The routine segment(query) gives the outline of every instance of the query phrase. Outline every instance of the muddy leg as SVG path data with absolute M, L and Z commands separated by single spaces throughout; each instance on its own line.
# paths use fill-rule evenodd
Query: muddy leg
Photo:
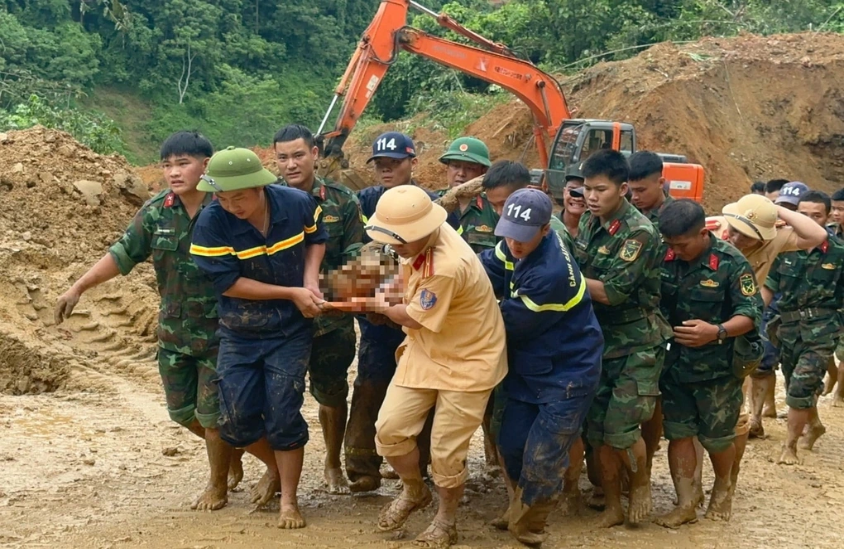
M 652 510 L 652 502 L 649 470 L 647 468 L 647 459 L 645 443 L 640 437 L 632 447 L 625 450 L 616 450 L 628 474 L 630 481 L 630 491 L 628 507 L 628 523 L 633 524 L 638 524 L 648 519 Z
M 507 530 L 509 523 L 509 511 L 515 496 L 515 484 L 507 473 L 506 467 L 502 467 L 501 470 L 508 496 L 508 502 L 507 506 L 502 514 L 491 522 L 491 525 L 497 529 L 502 530 Z M 505 462 L 498 448 L 496 448 L 498 456 L 498 462 L 503 465 Z
M 772 376 L 767 375 L 762 377 L 751 377 L 750 408 L 751 415 L 750 438 L 760 438 L 764 437 L 764 430 L 762 422 L 762 414 L 765 398 L 770 382 Z
M 597 456 L 600 466 L 601 478 L 605 499 L 605 509 L 599 518 L 598 526 L 605 528 L 624 524 L 624 512 L 621 502 L 621 481 L 620 476 L 622 465 L 621 460 L 616 449 L 606 445 L 603 445 L 596 449 Z
M 281 489 L 281 485 L 277 463 L 275 455 L 265 437 L 245 448 L 248 452 L 259 459 L 267 466 L 267 470 L 257 484 L 250 490 L 250 501 L 260 507 L 265 505 L 270 502 Z
M 798 439 L 802 434 L 811 414 L 811 409 L 797 409 L 789 407 L 788 414 L 788 432 L 786 441 L 783 447 L 783 452 L 778 460 L 778 464 L 791 465 L 799 464 L 799 459 L 797 455 L 797 447 Z
M 399 475 L 402 481 L 402 493 L 380 511 L 378 523 L 379 530 L 390 531 L 401 529 L 412 513 L 427 506 L 433 500 L 430 491 L 425 484 L 419 471 L 419 452 L 417 447 L 409 453 L 403 456 L 391 456 L 387 458 L 388 462 Z
M 832 405 L 834 407 L 840 407 L 844 406 L 844 362 L 840 362 L 838 366 L 838 376 L 837 389 L 834 395 Z
M 655 519 L 655 523 L 668 528 L 677 528 L 684 524 L 696 521 L 697 494 L 694 477 L 697 467 L 697 458 L 695 446 L 692 437 L 669 441 L 668 453 L 669 463 L 672 478 L 678 498 L 677 507 L 669 513 Z
M 605 501 L 600 473 L 600 466 L 598 458 L 598 450 L 589 444 L 584 439 L 586 469 L 588 478 L 593 487 L 592 493 L 587 501 L 588 507 L 600 511 L 604 509 L 605 505 Z
M 338 407 L 319 406 L 319 420 L 321 425 L 326 448 L 326 453 L 324 467 L 324 478 L 330 494 L 346 494 L 350 493 L 348 484 L 342 469 L 340 457 L 345 432 L 347 416 L 347 405 L 345 401 Z
M 838 369 L 835 363 L 835 358 L 831 356 L 829 359 L 827 366 L 827 374 L 822 395 L 823 396 L 829 395 L 833 390 L 838 381 Z
M 731 510 L 733 491 L 731 484 L 731 471 L 736 458 L 736 453 L 735 444 L 733 443 L 725 450 L 721 452 L 710 452 L 710 457 L 715 474 L 715 480 L 705 518 L 717 521 L 729 521 L 731 517 Z
M 766 391 L 762 416 L 768 418 L 777 418 L 776 399 L 775 401 L 777 379 L 776 375 L 773 371 L 770 376 L 770 380 L 766 387 Z
M 694 498 L 696 506 L 701 505 L 705 500 L 705 495 L 702 483 L 702 473 L 705 450 L 697 437 L 692 437 L 696 458 L 696 465 L 694 475 Z
M 820 420 L 817 407 L 813 407 L 810 411 L 807 431 L 801 438 L 799 442 L 799 448 L 805 450 L 812 451 L 815 443 L 827 430 Z
M 240 448 L 233 448 L 231 454 L 228 475 L 228 487 L 229 491 L 233 491 L 241 482 L 244 476 L 242 461 L 245 450 Z
M 647 467 L 649 474 L 652 469 L 653 459 L 655 454 L 658 450 L 663 431 L 662 399 L 657 397 L 653 415 L 650 419 L 641 425 L 642 438 L 646 446 L 647 462 Z
M 281 497 L 278 527 L 284 529 L 297 529 L 306 527 L 306 522 L 299 510 L 297 493 L 304 459 L 304 447 L 289 451 L 275 451 L 275 457 L 281 480 Z
M 735 455 L 731 471 L 731 480 L 730 487 L 734 495 L 736 488 L 742 461 L 747 445 L 749 434 L 746 430 L 737 430 L 736 437 L 734 441 Z
M 436 487 L 439 498 L 439 504 L 437 513 L 429 527 L 415 539 L 414 545 L 421 547 L 447 547 L 456 543 L 458 538 L 456 526 L 456 516 L 459 503 L 464 491 L 464 485 L 454 488 Z
M 211 471 L 208 485 L 203 493 L 192 503 L 191 508 L 202 511 L 212 511 L 220 509 L 227 504 L 227 482 L 228 472 L 232 448 L 220 438 L 219 429 L 205 429 L 205 435 L 206 449 Z
M 581 500 L 581 495 L 578 483 L 583 469 L 585 449 L 585 445 L 582 438 L 578 436 L 574 441 L 569 452 L 569 466 L 566 470 L 564 476 L 564 483 L 560 507 L 564 516 L 573 516 L 578 514 L 580 510 Z
M 374 491 L 380 487 L 382 478 L 380 471 L 382 460 L 377 454 L 375 444 L 375 424 L 379 410 L 384 399 L 389 381 L 378 381 L 358 378 L 355 381 L 348 423 L 345 434 L 345 457 L 346 471 L 350 482 L 350 491 L 355 493 Z

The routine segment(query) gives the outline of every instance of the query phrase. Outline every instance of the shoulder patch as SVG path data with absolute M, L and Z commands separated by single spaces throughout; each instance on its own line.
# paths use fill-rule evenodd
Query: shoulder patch
M 641 252 L 642 247 L 642 243 L 634 239 L 629 239 L 624 242 L 619 253 L 619 258 L 625 261 L 630 262 L 635 261 Z
M 752 296 L 756 294 L 757 290 L 755 282 L 751 274 L 743 274 L 740 278 L 740 285 L 742 294 L 746 296 Z
M 437 298 L 435 294 L 427 289 L 423 289 L 420 295 L 420 305 L 423 310 L 429 310 L 433 308 L 437 302 Z

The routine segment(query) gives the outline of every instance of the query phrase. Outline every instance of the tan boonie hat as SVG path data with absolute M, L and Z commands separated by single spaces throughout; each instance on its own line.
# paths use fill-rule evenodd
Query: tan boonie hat
M 728 224 L 733 228 L 749 238 L 765 241 L 775 239 L 777 232 L 778 211 L 773 202 L 764 196 L 752 194 L 743 197 L 736 202 L 724 206 L 722 212 Z
M 403 185 L 388 190 L 382 195 L 377 204 L 375 213 L 371 216 L 365 229 L 369 237 L 375 241 L 387 244 L 405 244 L 418 241 L 430 235 L 444 223 L 448 215 L 445 209 L 431 201 L 429 195 L 421 188 L 411 185 Z

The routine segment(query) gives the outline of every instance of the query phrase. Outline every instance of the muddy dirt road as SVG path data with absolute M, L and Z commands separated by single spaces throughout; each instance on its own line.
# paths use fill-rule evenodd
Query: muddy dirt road
M 312 428 L 300 493 L 309 526 L 300 532 L 275 529 L 276 510 L 252 512 L 244 490 L 232 494 L 228 507 L 216 513 L 191 512 L 186 502 L 205 484 L 204 448 L 200 442 L 168 420 L 149 346 L 133 350 L 131 355 L 101 353 L 95 361 L 73 363 L 66 387 L 51 395 L 0 396 L 0 547 L 198 548 L 343 547 L 400 547 L 422 530 L 434 511 L 431 507 L 410 521 L 406 539 L 378 533 L 374 527 L 378 510 L 396 490 L 395 481 L 388 481 L 378 494 L 369 497 L 329 496 L 321 488 L 321 443 L 314 401 L 308 397 L 305 414 Z M 832 408 L 827 398 L 821 401 L 821 414 L 829 430 L 799 467 L 783 467 L 773 463 L 784 436 L 784 420 L 767 420 L 768 440 L 751 442 L 740 482 L 732 522 L 725 524 L 704 521 L 673 531 L 651 524 L 636 529 L 623 527 L 598 532 L 590 525 L 597 513 L 588 509 L 572 519 L 555 512 L 548 547 L 783 547 L 840 547 L 844 529 L 838 514 L 844 503 L 844 408 Z M 461 547 L 510 547 L 509 536 L 485 526 L 506 499 L 501 482 L 482 475 L 482 448 L 476 438 L 470 465 L 473 472 L 461 514 Z M 663 447 L 658 457 L 654 478 L 656 512 L 669 510 L 673 495 Z M 245 486 L 256 481 L 260 473 L 257 462 L 247 457 Z

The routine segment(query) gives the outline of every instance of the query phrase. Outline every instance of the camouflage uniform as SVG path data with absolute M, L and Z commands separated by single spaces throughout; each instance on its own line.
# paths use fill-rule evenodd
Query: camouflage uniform
M 319 315 L 314 321 L 314 336 L 309 366 L 310 381 L 310 391 L 319 404 L 330 407 L 341 407 L 346 401 L 349 391 L 347 371 L 354 359 L 356 339 L 353 316 L 345 314 Z M 311 193 L 322 210 L 321 221 L 328 234 L 325 253 L 321 266 L 322 276 L 338 268 L 357 255 L 362 245 L 364 233 L 358 198 L 350 189 L 335 182 L 316 177 Z
M 839 223 L 832 223 L 827 225 L 827 231 L 833 236 L 834 236 L 840 240 L 844 241 L 844 229 Z M 835 352 L 835 356 L 840 362 L 844 362 L 844 333 L 839 337 Z M 840 311 L 842 315 L 844 315 L 844 311 Z
M 581 218 L 578 235 L 574 242 L 574 253 L 584 276 L 604 283 L 610 305 L 592 302 L 605 338 L 602 375 L 597 394 L 587 417 L 587 437 L 593 446 L 605 444 L 618 449 L 627 449 L 640 438 L 640 424 L 652 417 L 659 392 L 658 382 L 664 364 L 665 341 L 671 333 L 659 310 L 660 289 L 659 285 L 660 239 L 651 223 L 625 199 L 619 210 L 603 224 L 588 211 Z
M 820 394 L 829 361 L 833 355 L 841 330 L 839 314 L 844 298 L 844 277 L 841 272 L 844 261 L 844 242 L 834 237 L 830 237 L 822 245 L 808 251 L 790 252 L 778 255 L 764 285 L 773 292 L 781 292 L 782 296 L 779 302 L 781 324 L 777 333 L 781 346 L 781 365 L 786 382 L 787 406 L 796 409 L 807 409 L 815 406 L 815 397 Z
M 158 329 L 158 360 L 170 418 L 185 427 L 196 419 L 204 428 L 215 428 L 221 415 L 216 385 L 212 381 L 215 377 L 219 340 L 215 334 L 218 323 L 215 292 L 210 280 L 195 264 L 189 252 L 193 230 L 199 211 L 191 220 L 177 195 L 167 190 L 156 195 L 140 209 L 122 237 L 108 250 L 122 275 L 126 275 L 138 264 L 152 256 L 159 294 L 161 298 Z M 211 203 L 213 197 L 208 193 L 202 204 L 202 208 Z
M 460 218 L 460 225 L 457 231 L 476 253 L 480 253 L 485 250 L 494 248 L 498 239 L 494 234 L 494 230 L 499 218 L 498 214 L 494 210 L 484 195 L 480 195 L 471 201 L 465 210 L 456 212 Z M 438 193 L 441 198 L 449 189 L 444 189 Z
M 726 450 L 735 439 L 735 427 L 741 410 L 743 380 L 733 374 L 732 362 L 734 338 L 729 338 L 722 343 L 715 341 L 698 348 L 687 347 L 672 341 L 666 357 L 666 369 L 659 384 L 663 395 L 665 436 L 669 441 L 697 436 L 706 450 L 715 454 Z M 663 313 L 672 326 L 680 326 L 684 321 L 698 319 L 717 326 L 740 314 L 754 320 L 753 334 L 757 331 L 761 318 L 762 302 L 751 266 L 741 253 L 728 243 L 710 235 L 710 248 L 692 263 L 681 260 L 669 249 L 665 255 L 661 271 L 662 291 L 661 304 Z

